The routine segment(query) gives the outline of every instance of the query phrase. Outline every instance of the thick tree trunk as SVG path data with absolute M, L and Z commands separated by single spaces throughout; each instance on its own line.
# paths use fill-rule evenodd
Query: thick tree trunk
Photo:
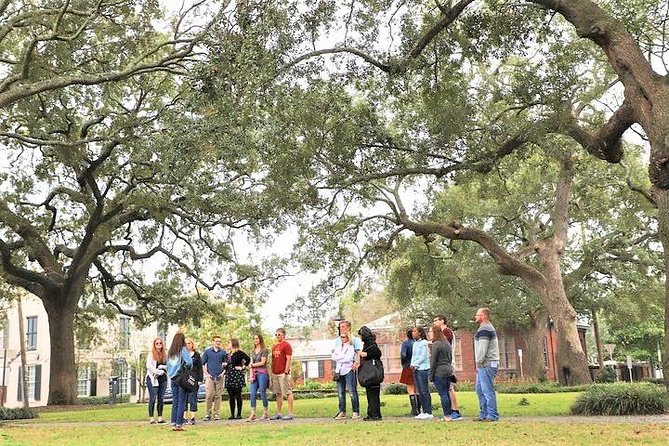
M 50 332 L 50 377 L 48 401 L 48 405 L 67 405 L 76 403 L 77 397 L 76 385 L 77 381 L 77 373 L 75 359 L 74 336 L 74 321 L 77 299 L 63 299 L 55 296 L 53 299 L 44 299 L 45 308 L 47 312 Z
M 546 284 L 543 292 L 542 301 L 549 315 L 553 322 L 557 339 L 556 365 L 559 381 L 566 385 L 588 384 L 592 382 L 587 359 L 578 336 L 577 319 L 577 313 L 567 298 L 561 273 L 559 253 L 549 248 L 538 253 L 545 267 Z
M 546 368 L 544 362 L 544 339 L 546 336 L 548 317 L 546 312 L 542 307 L 530 315 L 531 320 L 527 338 L 527 346 L 526 375 L 539 381 L 544 381 L 547 379 Z
M 665 287 L 664 324 L 665 348 L 662 360 L 662 366 L 666 388 L 669 390 L 669 190 L 653 187 L 653 197 L 658 206 L 658 214 L 660 239 L 663 247 L 664 253 Z

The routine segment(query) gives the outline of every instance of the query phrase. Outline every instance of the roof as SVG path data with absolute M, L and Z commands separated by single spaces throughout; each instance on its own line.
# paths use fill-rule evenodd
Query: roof
M 293 340 L 289 340 L 293 350 L 293 358 L 297 359 L 300 358 L 324 358 L 322 357 L 330 358 L 334 344 L 334 339 L 304 340 L 291 339 Z
M 377 319 L 368 322 L 364 325 L 373 330 L 388 330 L 396 327 L 400 319 L 400 315 L 399 311 L 394 313 L 388 314 Z

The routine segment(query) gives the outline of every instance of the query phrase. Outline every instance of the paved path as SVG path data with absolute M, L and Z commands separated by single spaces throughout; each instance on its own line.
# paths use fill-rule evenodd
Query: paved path
M 600 424 L 609 423 L 636 424 L 665 424 L 669 426 L 669 414 L 664 415 L 634 416 L 542 416 L 530 417 L 526 416 L 510 417 L 503 417 L 499 422 L 504 423 L 553 423 L 557 424 L 576 423 L 596 423 Z M 44 422 L 32 420 L 19 420 L 0 423 L 0 425 L 27 428 L 65 428 L 89 426 L 129 426 L 148 425 L 148 421 L 101 421 L 79 422 Z M 334 423 L 343 424 L 364 422 L 356 420 L 339 421 L 332 418 L 297 418 L 291 421 L 256 421 L 252 423 L 247 423 L 243 420 L 235 421 L 204 422 L 199 421 L 195 427 L 208 427 L 238 424 L 298 424 Z M 421 422 L 408 417 L 385 417 L 383 422 L 419 423 Z M 461 421 L 452 422 L 457 424 L 466 423 L 472 423 L 472 418 L 465 418 Z M 164 426 L 169 428 L 169 423 Z

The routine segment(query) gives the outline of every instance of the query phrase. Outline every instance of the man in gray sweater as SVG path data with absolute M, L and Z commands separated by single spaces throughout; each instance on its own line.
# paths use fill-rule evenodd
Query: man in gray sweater
M 480 411 L 479 416 L 475 421 L 491 422 L 499 420 L 499 414 L 497 410 L 496 396 L 494 386 L 494 381 L 498 370 L 499 354 L 498 340 L 496 331 L 490 321 L 490 310 L 487 308 L 479 308 L 475 316 L 475 320 L 480 325 L 474 337 L 475 357 L 477 367 L 476 378 L 476 390 L 479 402 Z

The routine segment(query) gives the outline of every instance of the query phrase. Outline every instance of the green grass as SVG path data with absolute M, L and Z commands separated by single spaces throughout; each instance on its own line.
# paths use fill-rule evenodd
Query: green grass
M 579 394 L 575 393 L 558 393 L 554 394 L 498 394 L 498 410 L 503 417 L 514 416 L 540 416 L 563 415 L 569 414 L 570 407 Z M 114 406 L 93 406 L 84 410 L 68 411 L 57 411 L 51 410 L 41 412 L 39 418 L 31 422 L 39 422 L 113 421 L 144 420 L 148 417 L 146 404 L 123 404 Z M 330 397 L 321 399 L 308 399 L 295 401 L 295 416 L 302 418 L 325 418 L 333 416 L 337 411 L 337 397 Z M 383 405 L 382 412 L 386 416 L 406 416 L 410 411 L 408 395 L 382 395 L 381 400 Z M 458 392 L 458 400 L 462 413 L 466 416 L 473 416 L 478 414 L 478 404 L 476 394 L 472 392 Z M 363 393 L 361 397 L 361 408 L 364 413 L 366 406 L 366 400 Z M 227 402 L 222 402 L 222 414 L 228 414 Z M 438 403 L 439 399 L 437 394 L 432 394 L 432 404 Z M 248 415 L 249 409 L 248 401 L 244 401 L 244 413 Z M 204 404 L 200 403 L 199 408 L 200 418 L 204 413 Z M 171 407 L 169 404 L 165 409 L 166 418 L 169 418 Z M 518 405 L 519 401 L 524 400 L 528 401 L 529 405 Z M 274 410 L 276 404 L 270 401 L 270 412 Z M 350 399 L 347 398 L 347 405 L 350 412 Z M 435 413 L 441 415 L 441 409 Z
M 669 436 L 669 427 L 665 425 L 603 424 L 573 423 L 514 422 L 504 421 L 482 425 L 465 421 L 454 423 L 422 422 L 407 419 L 387 421 L 381 423 L 349 422 L 316 422 L 312 423 L 272 422 L 197 425 L 182 433 L 172 432 L 168 427 L 152 425 L 119 425 L 46 427 L 11 425 L 0 430 L 0 446 L 45 446 L 78 445 L 96 446 L 171 445 L 198 444 L 237 445 L 243 444 L 285 446 L 304 445 L 407 445 L 442 443 L 447 438 L 448 444 L 467 445 L 493 444 L 502 446 L 523 444 L 523 446 L 553 444 L 586 445 L 666 445 L 666 440 Z

